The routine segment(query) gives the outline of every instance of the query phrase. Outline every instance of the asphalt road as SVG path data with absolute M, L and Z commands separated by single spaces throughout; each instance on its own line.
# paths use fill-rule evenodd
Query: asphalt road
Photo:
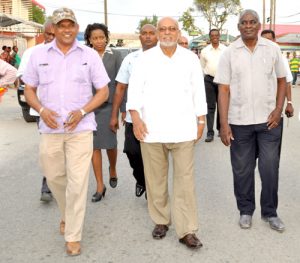
M 98 203 L 91 203 L 90 199 L 95 189 L 95 182 L 92 171 L 90 177 L 87 209 L 82 246 L 82 255 L 72 258 L 65 255 L 64 242 L 63 238 L 59 233 L 59 214 L 55 201 L 45 204 L 39 201 L 40 196 L 41 176 L 38 163 L 38 148 L 39 136 L 35 123 L 25 123 L 21 115 L 21 110 L 17 103 L 16 90 L 10 90 L 5 94 L 0 106 L 0 262 L 7 263 L 30 262 L 96 262 L 123 263 L 197 262 L 208 263 L 221 262 L 236 263 L 258 262 L 275 263 L 300 262 L 300 195 L 299 191 L 300 181 L 299 170 L 300 123 L 298 117 L 300 97 L 300 85 L 293 89 L 293 98 L 296 115 L 290 121 L 285 120 L 280 170 L 279 204 L 278 213 L 286 225 L 286 231 L 281 233 L 271 230 L 268 225 L 260 219 L 260 209 L 259 202 L 260 184 L 259 173 L 256 177 L 256 189 L 257 207 L 253 220 L 253 227 L 249 230 L 241 230 L 238 225 L 239 214 L 237 210 L 233 190 L 232 175 L 228 150 L 217 137 L 212 143 L 206 143 L 202 140 L 196 147 L 196 184 L 200 227 L 198 234 L 204 245 L 199 251 L 191 251 L 178 242 L 173 225 L 163 240 L 154 240 L 151 235 L 153 225 L 148 214 L 145 197 L 136 198 L 134 194 L 135 183 L 126 157 L 122 152 L 124 138 L 122 129 L 119 133 L 119 150 L 118 169 L 119 183 L 116 189 L 109 188 L 108 179 L 108 165 L 107 158 L 104 159 L 105 182 L 107 187 L 107 192 L 104 200 Z

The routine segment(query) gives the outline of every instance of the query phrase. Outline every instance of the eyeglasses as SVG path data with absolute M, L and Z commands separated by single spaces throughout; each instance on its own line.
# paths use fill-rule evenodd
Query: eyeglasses
M 177 44 L 184 45 L 188 45 L 188 42 L 180 42 Z
M 158 28 L 158 31 L 161 33 L 165 33 L 167 31 L 172 32 L 172 33 L 177 31 L 178 30 L 177 27 L 171 26 L 167 27 L 162 27 Z

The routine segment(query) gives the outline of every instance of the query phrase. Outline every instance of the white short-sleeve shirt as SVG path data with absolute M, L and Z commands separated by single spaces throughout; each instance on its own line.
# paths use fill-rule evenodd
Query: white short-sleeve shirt
M 224 52 L 221 56 L 214 82 L 230 86 L 230 98 L 228 116 L 229 124 L 244 125 L 258 124 L 267 122 L 268 116 L 276 108 L 277 82 L 277 78 L 282 78 L 286 77 L 286 72 L 281 52 L 278 46 L 270 40 L 259 37 L 256 46 L 252 53 L 240 38 L 231 44 Z

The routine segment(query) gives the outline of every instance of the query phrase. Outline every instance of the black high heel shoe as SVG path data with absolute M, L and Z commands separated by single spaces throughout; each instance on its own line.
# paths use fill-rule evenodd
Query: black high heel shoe
M 104 198 L 105 196 L 106 191 L 106 187 L 104 184 L 103 191 L 101 192 L 96 192 L 93 196 L 91 201 L 93 202 L 97 202 L 101 201 L 102 197 Z
M 116 188 L 118 183 L 118 177 L 117 176 L 113 177 L 110 176 L 109 183 L 112 188 Z M 109 168 L 109 176 L 110 174 L 110 166 Z

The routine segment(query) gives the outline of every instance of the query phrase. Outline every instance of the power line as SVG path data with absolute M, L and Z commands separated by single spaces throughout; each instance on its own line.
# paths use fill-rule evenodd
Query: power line
M 115 16 L 119 16 L 136 17 L 151 17 L 154 15 L 144 15 L 128 14 L 112 13 L 106 13 L 109 15 Z M 98 11 L 88 10 L 84 9 L 72 8 L 72 10 L 82 12 L 92 13 L 99 14 L 104 14 L 104 12 Z M 170 15 L 170 16 L 175 18 L 179 18 L 181 16 L 175 15 Z M 57 6 L 47 5 L 48 7 L 55 8 L 60 8 Z M 155 15 L 158 17 L 165 17 L 163 16 Z M 199 16 L 195 16 L 193 17 L 197 17 Z
M 286 18 L 295 16 L 300 15 L 300 12 L 295 14 L 284 16 L 278 16 L 281 18 Z

